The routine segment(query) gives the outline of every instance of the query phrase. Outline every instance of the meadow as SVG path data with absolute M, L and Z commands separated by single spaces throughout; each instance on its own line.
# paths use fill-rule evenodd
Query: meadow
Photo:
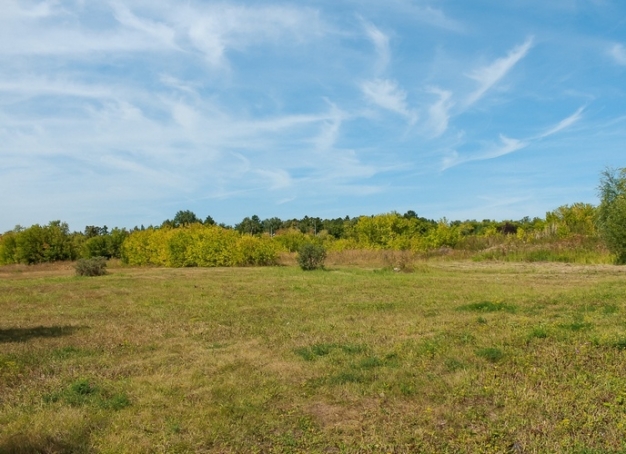
M 286 258 L 283 266 L 235 268 L 135 268 L 112 262 L 106 277 L 76 277 L 70 263 L 0 266 L 0 453 L 142 453 L 321 452 L 529 453 L 536 452 L 614 453 L 626 451 L 626 269 L 617 266 L 550 263 L 479 262 L 436 259 L 404 262 L 396 273 L 388 256 L 377 260 L 345 255 L 329 257 L 325 270 L 303 272 Z

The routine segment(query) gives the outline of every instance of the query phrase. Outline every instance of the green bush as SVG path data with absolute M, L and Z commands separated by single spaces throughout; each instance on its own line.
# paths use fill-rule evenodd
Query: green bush
M 236 231 L 212 225 L 206 226 L 196 223 L 188 226 L 174 229 L 169 228 L 153 229 L 134 232 L 127 237 L 122 246 L 122 260 L 126 263 L 132 265 L 151 265 L 177 267 L 197 267 L 261 266 L 277 264 L 280 245 L 268 237 L 256 237 L 248 235 L 242 235 Z
M 0 264 L 20 263 L 29 265 L 38 263 L 71 260 L 77 257 L 78 253 L 73 237 L 70 233 L 68 225 L 59 221 L 52 221 L 47 226 L 34 225 L 26 229 L 17 228 L 0 236 Z
M 597 222 L 600 234 L 609 249 L 615 256 L 615 260 L 617 264 L 626 264 L 626 168 L 616 170 L 608 169 L 603 172 L 600 184 L 598 191 L 600 196 L 601 202 L 597 212 Z
M 96 258 L 82 259 L 78 260 L 75 266 L 76 274 L 79 276 L 101 276 L 107 274 L 106 267 L 106 258 L 102 257 L 94 257 Z
M 306 243 L 299 248 L 297 257 L 298 263 L 302 270 L 313 270 L 322 267 L 326 258 L 326 253 L 325 249 L 322 245 L 310 243 Z

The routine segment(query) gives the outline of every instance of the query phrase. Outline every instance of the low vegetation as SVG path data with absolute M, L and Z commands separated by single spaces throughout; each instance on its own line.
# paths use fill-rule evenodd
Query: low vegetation
M 623 321 L 626 310 L 625 269 L 599 265 L 455 261 L 444 255 L 424 262 L 399 250 L 373 253 L 329 253 L 324 273 L 305 273 L 295 266 L 232 268 L 133 268 L 109 261 L 109 273 L 97 279 L 80 278 L 66 264 L 0 267 L 0 443 L 1 453 L 43 452 L 112 453 L 359 452 L 433 453 L 528 452 L 616 453 L 626 451 L 626 332 Z M 396 262 L 402 262 L 407 272 L 392 272 Z
M 110 231 L 107 227 L 87 226 L 84 231 L 70 233 L 68 225 L 59 221 L 54 221 L 45 226 L 17 227 L 0 235 L 0 264 L 31 264 L 98 257 L 119 258 L 129 265 L 179 267 L 257 266 L 275 265 L 281 253 L 294 253 L 302 249 L 317 248 L 328 252 L 361 251 L 406 251 L 424 258 L 449 254 L 453 258 L 471 258 L 477 261 L 514 261 L 580 263 L 626 263 L 626 169 L 604 171 L 598 190 L 601 202 L 598 207 L 583 203 L 562 206 L 546 214 L 545 218 L 497 221 L 487 220 L 449 221 L 445 218 L 437 221 L 419 217 L 413 210 L 401 215 L 395 212 L 377 215 L 331 219 L 309 218 L 286 220 L 271 218 L 262 221 L 258 216 L 247 217 L 233 227 L 222 224 L 217 225 L 210 215 L 203 221 L 190 211 L 179 211 L 173 219 L 164 221 L 160 226 L 136 227 L 131 231 L 117 228 Z M 302 269 L 318 266 L 307 259 Z
M 297 256 L 298 263 L 301 269 L 307 271 L 314 270 L 323 267 L 327 255 L 325 249 L 321 244 L 310 243 L 306 243 L 299 248 Z
M 81 276 L 89 276 L 89 277 L 106 275 L 107 271 L 106 269 L 107 265 L 106 259 L 103 257 L 96 257 L 88 259 L 81 259 L 77 261 L 75 265 L 76 275 Z

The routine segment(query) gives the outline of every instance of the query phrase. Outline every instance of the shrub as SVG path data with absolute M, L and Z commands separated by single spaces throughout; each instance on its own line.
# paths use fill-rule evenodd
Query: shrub
M 615 255 L 617 264 L 626 264 L 626 230 L 624 226 L 626 223 L 626 167 L 618 170 L 607 169 L 603 173 L 598 191 L 600 196 L 601 202 L 597 212 L 597 221 L 600 235 L 604 240 L 609 250 Z
M 238 265 L 249 266 L 267 266 L 276 265 L 278 258 L 279 245 L 268 236 L 256 237 L 244 235 L 238 240 L 237 249 L 239 257 L 239 261 Z
M 206 226 L 197 223 L 174 229 L 170 228 L 152 229 L 134 232 L 125 239 L 122 246 L 122 260 L 126 263 L 132 265 L 151 265 L 177 267 L 197 267 L 260 266 L 276 264 L 280 248 L 278 244 L 268 237 L 255 237 L 248 235 L 242 235 L 236 231 L 213 225 Z
M 313 270 L 322 267 L 326 258 L 326 253 L 325 248 L 321 245 L 310 243 L 306 243 L 299 248 L 297 257 L 298 263 L 302 270 Z
M 75 266 L 76 274 L 79 276 L 101 276 L 107 274 L 106 267 L 106 259 L 103 257 L 97 257 L 93 258 L 87 259 L 82 259 L 78 260 Z
M 105 257 L 109 258 L 111 257 L 109 244 L 109 235 L 99 235 L 90 238 L 85 241 L 82 246 L 82 256 L 85 258 Z

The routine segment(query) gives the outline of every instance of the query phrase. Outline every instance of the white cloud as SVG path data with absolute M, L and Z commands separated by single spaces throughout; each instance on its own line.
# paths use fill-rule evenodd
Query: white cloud
M 172 110 L 172 115 L 175 121 L 182 127 L 186 130 L 191 131 L 195 131 L 198 127 L 202 120 L 202 119 L 198 112 L 193 108 L 188 105 L 181 102 L 178 102 L 173 105 Z
M 130 11 L 130 9 L 125 5 L 119 2 L 114 2 L 112 5 L 115 17 L 120 24 L 145 34 L 152 39 L 154 39 L 169 47 L 174 47 L 175 31 L 173 28 L 162 23 L 156 22 L 146 19 L 141 19 Z
M 323 29 L 316 11 L 308 8 L 298 8 L 286 6 L 267 6 L 253 7 L 226 5 L 209 5 L 200 9 L 183 8 L 175 14 L 177 25 L 187 34 L 193 46 L 204 54 L 208 62 L 214 66 L 225 66 L 225 54 L 228 49 L 241 50 L 252 45 L 257 45 L 262 42 L 275 41 L 283 44 L 299 40 L 310 34 L 318 34 Z
M 555 134 L 569 127 L 581 119 L 585 107 L 581 107 L 573 114 L 559 122 L 558 124 L 548 129 L 540 135 L 523 140 L 515 139 L 500 135 L 500 144 L 495 145 L 480 153 L 466 156 L 461 156 L 455 149 L 442 159 L 442 170 L 464 163 L 474 161 L 491 159 L 506 155 L 529 146 L 532 142 Z
M 450 116 L 449 110 L 454 104 L 451 102 L 452 92 L 443 90 L 436 88 L 431 88 L 430 92 L 439 96 L 438 100 L 428 108 L 429 118 L 426 125 L 428 129 L 433 137 L 439 137 L 447 130 Z
M 287 188 L 291 186 L 293 182 L 291 177 L 289 173 L 282 169 L 267 170 L 259 169 L 254 171 L 270 182 L 270 190 L 274 190 L 283 189 Z
M 35 8 L 25 9 L 12 0 L 9 4 L 8 12 L 0 14 L 0 21 L 4 22 L 0 30 L 0 53 L 9 55 L 28 54 L 68 55 L 101 52 L 126 52 L 175 50 L 189 52 L 200 52 L 212 67 L 222 67 L 227 65 L 225 57 L 228 50 L 242 50 L 249 46 L 272 42 L 283 45 L 301 41 L 310 36 L 317 36 L 326 30 L 315 9 L 286 6 L 237 6 L 232 4 L 198 3 L 180 4 L 171 0 L 151 3 L 138 2 L 134 3 L 117 1 L 110 2 L 111 14 L 116 21 L 117 27 L 88 28 L 82 25 L 80 9 L 72 10 L 71 19 L 61 25 L 47 20 L 49 16 L 65 13 L 53 1 L 40 3 Z
M 397 82 L 387 79 L 376 79 L 371 81 L 367 81 L 362 84 L 361 88 L 367 99 L 371 102 L 386 110 L 392 111 L 404 116 L 408 119 L 410 124 L 414 124 L 417 120 L 417 114 L 408 107 L 406 100 L 407 95 L 405 91 L 398 87 Z
M 609 54 L 614 60 L 617 64 L 621 65 L 626 66 L 626 49 L 624 45 L 615 43 L 609 50 Z
M 383 2 L 379 0 L 347 0 L 352 3 L 357 4 L 359 8 L 365 7 L 366 9 L 373 10 L 375 14 L 387 13 L 392 12 L 408 18 L 412 21 L 415 21 L 451 31 L 460 32 L 466 28 L 460 22 L 448 16 L 443 10 L 429 6 L 421 6 L 416 4 L 415 0 L 387 0 Z
M 117 31 L 87 32 L 77 29 L 50 29 L 33 26 L 24 27 L 25 32 L 20 33 L 18 40 L 17 24 L 12 24 L 15 30 L 0 28 L 0 54 L 11 55 L 51 55 L 58 56 L 87 54 L 91 55 L 101 52 L 111 53 L 116 52 L 163 51 L 161 43 L 142 33 L 126 30 Z
M 516 139 L 507 137 L 501 134 L 500 136 L 501 144 L 483 155 L 482 155 L 480 159 L 491 159 L 503 156 L 519 150 L 525 148 L 529 143 Z
M 22 18 L 35 19 L 48 17 L 57 13 L 55 7 L 58 3 L 58 1 L 52 0 L 43 1 L 36 4 L 29 8 L 22 7 L 17 0 L 5 0 L 2 6 L 2 13 L 0 16 L 0 20 L 11 20 L 17 18 Z
M 342 121 L 341 117 L 337 116 L 338 117 L 325 121 L 322 125 L 319 135 L 314 138 L 314 142 L 316 150 L 324 152 L 332 150 L 336 142 L 338 136 Z
M 197 87 L 193 84 L 179 79 L 168 74 L 162 74 L 159 79 L 161 83 L 167 86 L 186 93 L 193 95 L 197 95 Z
M 433 25 L 450 30 L 459 32 L 464 29 L 460 22 L 450 18 L 441 10 L 428 6 L 426 7 L 415 7 L 415 14 L 423 20 Z
M 566 118 L 561 121 L 556 125 L 538 136 L 538 138 L 544 138 L 557 133 L 567 128 L 577 122 L 582 118 L 582 114 L 584 110 L 584 107 L 580 107 L 575 113 Z
M 526 147 L 530 144 L 527 142 L 512 138 L 507 137 L 501 134 L 499 144 L 495 144 L 484 151 L 480 153 L 467 156 L 462 156 L 455 150 L 449 153 L 442 161 L 442 170 L 444 170 L 467 162 L 487 160 L 497 158 L 514 152 Z
M 94 98 L 108 98 L 113 96 L 113 91 L 108 87 L 84 84 L 66 79 L 60 78 L 53 79 L 44 77 L 37 77 L 29 76 L 18 80 L 0 80 L 0 92 L 5 92 L 10 95 L 25 95 L 29 97 L 43 95 L 71 96 L 75 97 Z
M 510 51 L 507 56 L 496 60 L 490 65 L 477 69 L 468 74 L 469 77 L 479 83 L 479 87 L 470 95 L 466 101 L 466 106 L 470 106 L 483 97 L 485 93 L 507 74 L 512 67 L 516 64 L 527 54 L 533 43 L 533 37 L 526 40 L 522 45 L 517 46 Z
M 376 69 L 378 73 L 382 73 L 387 67 L 390 61 L 389 37 L 372 24 L 365 22 L 364 25 L 368 37 L 374 45 L 378 56 L 378 60 Z

